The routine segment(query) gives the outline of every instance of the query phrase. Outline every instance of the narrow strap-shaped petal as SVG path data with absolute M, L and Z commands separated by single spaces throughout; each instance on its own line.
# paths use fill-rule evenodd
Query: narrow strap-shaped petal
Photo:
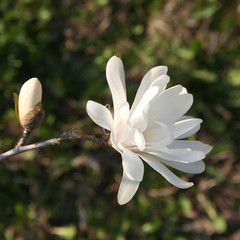
M 131 114 L 131 119 L 133 119 L 137 117 L 138 117 L 138 116 L 143 110 L 152 99 L 157 95 L 158 91 L 159 88 L 157 86 L 153 86 L 153 87 L 148 88 L 144 94 L 143 95 L 141 99 L 135 109 L 133 113 L 131 108 L 132 116 Z
M 142 132 L 146 130 L 148 123 L 148 116 L 147 114 L 143 112 L 139 112 L 137 116 L 134 119 L 130 118 L 130 123 L 132 128 L 136 128 L 142 131 Z
M 200 128 L 200 124 L 197 125 L 184 133 L 184 134 L 179 135 L 176 139 L 180 139 L 187 138 L 193 135 L 197 132 L 198 132 Z M 195 119 L 193 117 L 189 116 L 183 116 L 179 119 L 178 120 L 178 121 L 191 119 Z
M 126 93 L 125 80 L 124 69 L 123 64 L 121 59 L 116 57 L 117 56 L 112 56 L 114 57 L 111 57 L 107 64 L 106 69 L 106 76 L 108 83 L 112 96 L 114 108 L 114 119 L 116 119 L 118 114 L 119 108 L 122 103 L 126 101 Z
M 122 179 L 118 193 L 118 203 L 121 205 L 125 204 L 132 199 L 132 198 L 135 194 L 139 186 L 139 183 L 140 182 L 129 179 L 127 175 L 126 175 L 124 171 L 123 170 L 123 175 Z
M 182 139 L 187 138 L 193 135 L 198 132 L 200 128 L 200 124 L 198 125 L 197 125 L 193 128 L 183 134 L 177 137 L 179 138 L 176 139 Z
M 154 126 L 156 116 L 158 116 L 159 112 L 160 111 L 164 111 L 165 108 L 168 108 L 168 104 L 176 98 L 182 90 L 183 87 L 180 85 L 176 85 L 176 86 L 169 88 L 168 89 L 161 92 L 152 100 L 151 104 L 148 104 L 146 108 L 144 109 L 144 113 L 148 115 L 149 117 L 149 127 L 153 127 L 150 125 L 153 124 Z M 173 122 L 175 122 L 174 120 Z
M 169 89 L 163 92 L 151 102 L 151 105 L 148 110 L 149 118 L 155 121 L 164 122 L 162 123 L 169 124 L 173 123 L 176 121 L 188 111 L 191 106 L 193 102 L 193 96 L 190 94 L 182 94 L 178 95 L 180 91 L 181 93 L 182 87 L 180 86 L 176 86 L 174 87 Z
M 192 140 L 175 140 L 167 147 L 170 149 L 185 149 L 187 148 L 192 150 L 190 151 L 201 151 L 205 154 L 207 154 L 212 150 L 212 146 L 205 144 L 200 141 Z
M 153 145 L 151 146 L 146 146 L 144 151 L 151 154 L 164 159 L 179 162 L 186 163 L 190 163 L 202 160 L 205 156 L 204 152 L 200 150 L 193 151 L 189 148 L 181 149 L 170 149 L 163 146 Z
M 134 102 L 131 108 L 131 110 L 130 115 L 132 119 L 136 117 L 139 113 L 140 112 L 142 112 L 145 107 L 149 104 L 149 102 L 161 92 L 165 89 L 166 86 L 170 79 L 168 75 L 164 74 L 165 75 L 162 75 L 152 82 L 148 89 L 146 89 L 144 93 L 142 95 L 141 99 L 139 98 L 135 101 Z
M 188 132 L 194 128 L 195 128 L 200 125 L 200 123 L 203 121 L 200 119 L 196 118 L 192 118 L 190 119 L 186 119 L 178 121 L 170 125 L 169 126 L 172 132 L 175 139 L 184 134 Z
M 132 113 L 133 112 L 139 103 L 146 90 L 150 87 L 150 85 L 162 75 L 164 75 L 166 74 L 168 69 L 167 68 L 166 66 L 158 66 L 149 70 L 145 75 L 142 80 L 137 92 L 131 109 L 132 109 Z M 163 91 L 165 88 L 170 79 L 168 77 L 164 77 L 163 79 L 162 77 L 162 84 L 159 84 L 159 91 Z
M 165 145 L 170 144 L 173 140 L 173 136 L 171 131 L 169 127 L 166 125 L 160 122 L 156 122 L 155 127 L 150 129 L 147 129 L 144 133 L 145 140 L 147 145 L 157 144 L 158 145 Z
M 179 162 L 168 160 L 161 158 L 158 157 L 154 155 L 152 157 L 158 161 L 159 161 L 168 166 L 174 168 L 183 172 L 193 174 L 197 174 L 202 173 L 205 169 L 205 165 L 203 161 L 202 160 L 191 163 L 187 163 Z
M 161 174 L 164 178 L 172 184 L 179 188 L 185 189 L 190 187 L 194 185 L 193 184 L 192 182 L 186 182 L 181 179 L 178 177 L 165 166 L 159 161 L 154 158 L 155 157 L 148 154 L 142 153 L 138 155 L 155 170 Z
M 136 154 L 129 150 L 125 149 L 123 149 L 122 158 L 122 162 L 123 168 L 129 179 L 136 181 L 142 181 L 144 170 L 144 166 L 142 160 Z
M 104 106 L 96 102 L 90 100 L 87 103 L 86 109 L 88 114 L 93 121 L 98 125 L 105 129 L 110 130 L 108 131 L 113 131 L 113 120 L 111 112 Z
M 134 140 L 136 144 L 136 145 L 140 151 L 143 151 L 145 147 L 145 140 L 143 135 L 142 132 L 141 132 L 137 129 L 136 128 L 134 135 Z
M 174 168 L 183 172 L 193 174 L 197 174 L 202 173 L 205 169 L 205 163 L 201 160 L 196 162 L 190 163 L 185 163 L 173 161 L 163 159 L 159 159 L 159 161 L 160 161 L 166 165 L 170 167 Z
M 129 121 L 129 106 L 128 102 L 123 102 L 120 107 L 119 109 L 119 113 L 118 122 L 115 122 L 114 131 L 115 137 L 117 142 L 121 142 L 125 140 L 131 132 L 131 129 Z
M 119 108 L 119 117 L 121 122 L 126 123 L 127 123 L 127 122 L 129 119 L 129 110 L 130 112 L 129 107 L 129 103 L 126 101 L 122 103 Z

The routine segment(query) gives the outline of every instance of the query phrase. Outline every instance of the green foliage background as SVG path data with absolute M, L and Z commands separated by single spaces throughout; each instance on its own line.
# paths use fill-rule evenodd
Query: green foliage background
M 0 239 L 13 240 L 52 240 L 109 239 L 124 240 L 128 239 L 199 240 L 213 239 L 219 240 L 228 239 L 233 240 L 240 239 L 240 152 L 239 148 L 240 112 L 240 4 L 238 0 L 198 0 L 194 1 L 172 0 L 113 0 L 98 0 L 94 1 L 80 0 L 44 1 L 22 0 L 0 0 L 0 133 L 0 152 L 11 149 L 23 132 L 13 110 L 12 92 L 18 92 L 22 84 L 31 77 L 38 77 L 42 83 L 45 118 L 41 127 L 34 131 L 29 142 L 36 142 L 58 136 L 69 128 L 74 127 L 81 129 L 90 134 L 100 134 L 101 130 L 88 117 L 85 110 L 86 101 L 90 99 L 106 104 L 112 101 L 105 77 L 105 67 L 108 60 L 113 54 L 122 58 L 125 66 L 128 92 L 128 98 L 132 100 L 143 75 L 151 68 L 158 65 L 168 65 L 172 85 L 183 84 L 194 97 L 194 103 L 189 114 L 204 119 L 202 127 L 196 138 L 215 147 L 205 160 L 207 168 L 203 174 L 187 177 L 196 184 L 191 189 L 180 190 L 172 186 L 158 174 L 145 165 L 144 179 L 135 197 L 127 205 L 119 206 L 116 198 L 122 172 L 121 157 L 114 150 L 88 142 L 72 141 L 50 148 L 27 152 L 4 161 L 0 163 Z

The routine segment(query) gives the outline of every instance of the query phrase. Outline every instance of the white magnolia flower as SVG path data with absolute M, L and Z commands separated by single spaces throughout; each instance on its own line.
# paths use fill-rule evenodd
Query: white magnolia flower
M 19 98 L 15 92 L 14 95 L 15 109 L 17 116 L 18 116 L 22 126 L 26 129 L 31 130 L 37 127 L 40 123 L 43 117 L 42 104 L 41 105 L 42 91 L 42 87 L 40 81 L 36 78 L 31 78 L 23 84 L 20 90 L 19 96 Z
M 138 188 L 139 184 L 143 178 L 144 169 L 143 160 L 170 182 L 177 187 L 185 189 L 192 186 L 193 182 L 185 182 L 168 169 L 166 165 L 184 172 L 194 174 L 204 172 L 205 166 L 202 160 L 212 148 L 212 147 L 199 141 L 187 140 L 179 140 L 190 136 L 197 132 L 200 128 L 201 119 L 195 118 L 188 116 L 183 116 L 189 109 L 193 102 L 193 98 L 191 94 L 187 93 L 186 89 L 180 85 L 165 89 L 170 79 L 167 74 L 167 66 L 160 66 L 152 68 L 143 78 L 131 108 L 129 106 L 126 96 L 125 80 L 123 64 L 121 60 L 114 55 L 107 63 L 106 72 L 107 79 L 112 95 L 114 110 L 114 115 L 104 106 L 98 103 L 92 101 L 88 101 L 86 110 L 88 114 L 96 124 L 110 131 L 110 144 L 122 155 L 123 175 L 118 194 L 118 200 L 119 204 L 125 204 L 133 197 Z

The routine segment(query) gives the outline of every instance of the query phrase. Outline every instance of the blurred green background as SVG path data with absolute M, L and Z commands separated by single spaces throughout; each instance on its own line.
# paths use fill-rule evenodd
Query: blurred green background
M 91 99 L 103 104 L 111 103 L 111 97 L 105 77 L 105 67 L 108 60 L 113 54 L 122 58 L 125 66 L 127 82 L 128 97 L 131 103 L 143 75 L 151 68 L 158 65 L 168 65 L 171 81 L 170 85 L 183 84 L 194 97 L 194 103 L 188 115 L 202 118 L 204 122 L 201 129 L 195 138 L 209 144 L 214 145 L 214 149 L 205 160 L 207 168 L 203 174 L 186 177 L 195 183 L 194 187 L 186 190 L 180 190 L 171 185 L 157 173 L 145 164 L 144 179 L 136 195 L 127 205 L 121 206 L 117 205 L 117 193 L 122 173 L 121 156 L 111 148 L 103 147 L 90 142 L 71 141 L 62 143 L 61 145 L 28 152 L 11 158 L 0 163 L 0 239 L 13 240 L 64 240 L 99 239 L 134 240 L 142 239 L 153 240 L 157 239 L 170 240 L 209 240 L 240 239 L 240 137 L 240 2 L 236 0 L 198 0 L 194 1 L 172 0 L 98 0 L 94 1 L 74 0 L 55 1 L 51 0 L 36 1 L 30 0 L 1 0 L 0 5 L 0 151 L 3 152 L 13 147 L 21 135 L 22 129 L 15 115 L 12 96 L 12 92 L 18 92 L 22 84 L 31 77 L 38 77 L 42 83 L 45 118 L 41 127 L 33 132 L 29 143 L 41 141 L 58 136 L 69 128 L 74 127 L 81 129 L 90 134 L 100 134 L 101 130 L 88 117 L 85 110 L 86 100 Z M 177 173 L 185 179 L 186 174 Z

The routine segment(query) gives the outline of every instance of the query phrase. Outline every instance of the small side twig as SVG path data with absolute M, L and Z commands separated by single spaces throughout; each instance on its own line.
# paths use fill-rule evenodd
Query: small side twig
M 26 129 L 24 129 L 22 137 L 21 137 L 16 145 L 16 147 L 19 147 L 25 145 L 25 144 L 31 133 L 31 131 Z

